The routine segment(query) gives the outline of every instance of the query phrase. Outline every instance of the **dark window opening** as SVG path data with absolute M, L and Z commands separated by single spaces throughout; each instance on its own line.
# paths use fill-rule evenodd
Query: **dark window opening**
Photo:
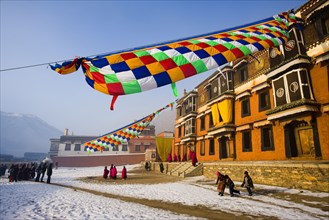
M 204 156 L 205 154 L 205 141 L 201 141 L 200 144 L 200 155 Z
M 205 129 L 205 118 L 203 115 L 200 119 L 200 131 L 206 130 Z
M 242 117 L 249 116 L 250 116 L 250 99 L 248 98 L 243 100 L 242 101 L 241 103 L 242 107 L 241 105 L 242 113 Z
M 210 128 L 214 127 L 212 115 L 211 113 L 209 116 L 209 128 Z
M 209 155 L 214 155 L 215 154 L 215 150 L 214 141 L 215 140 L 211 139 L 209 141 Z
M 239 76 L 238 74 L 239 78 L 239 82 L 241 83 L 247 80 L 248 80 L 248 73 L 247 68 L 244 68 L 239 71 Z
M 81 151 L 81 144 L 75 144 L 74 151 Z
M 65 144 L 65 151 L 71 151 L 71 144 Z
M 266 110 L 270 108 L 270 97 L 268 89 L 267 91 L 266 91 L 259 93 L 259 111 L 263 111 Z
M 251 135 L 251 131 L 246 131 L 242 132 L 242 148 L 243 152 L 252 152 L 252 146 Z
M 274 146 L 273 137 L 272 127 L 271 126 L 269 127 L 262 127 L 261 130 L 261 137 L 262 151 L 273 150 L 274 150 Z

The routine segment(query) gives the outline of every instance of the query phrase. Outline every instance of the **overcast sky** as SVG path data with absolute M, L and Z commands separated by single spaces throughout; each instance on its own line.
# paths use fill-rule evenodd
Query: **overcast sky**
M 278 0 L 264 1 L 133 1 L 1 1 L 1 46 L 1 69 L 72 59 L 76 56 L 87 56 L 135 47 L 192 36 L 242 25 L 270 17 L 277 13 L 291 9 L 296 9 L 308 1 L 302 0 L 282 1 Z M 106 133 L 130 123 L 135 119 L 141 118 L 175 100 L 170 85 L 141 93 L 119 97 L 116 103 L 114 111 L 110 111 L 109 107 L 112 97 L 98 92 L 87 85 L 85 78 L 81 69 L 73 74 L 62 76 L 43 65 L 43 66 L 10 71 L 0 72 L 1 86 L 1 111 L 16 113 L 31 114 L 39 117 L 51 125 L 61 130 L 67 128 L 79 135 L 98 135 Z M 207 72 L 176 83 L 181 98 L 184 89 L 190 91 L 213 72 Z

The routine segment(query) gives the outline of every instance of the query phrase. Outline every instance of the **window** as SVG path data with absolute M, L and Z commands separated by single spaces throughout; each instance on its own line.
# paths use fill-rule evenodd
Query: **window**
M 150 145 L 145 145 L 144 143 L 144 149 L 146 150 L 150 148 Z
M 109 151 L 109 147 L 104 147 L 103 151 Z
M 327 14 L 325 18 L 324 16 L 321 20 L 322 28 L 323 36 L 327 36 L 329 33 L 329 15 Z
M 205 129 L 205 116 L 201 116 L 203 117 L 200 117 L 200 131 L 206 130 Z
M 127 144 L 123 144 L 122 147 L 122 151 L 127 151 Z
M 210 139 L 209 142 L 209 155 L 214 155 L 215 153 L 214 139 Z
M 185 122 L 185 136 L 188 135 L 195 134 L 195 119 L 193 118 L 189 119 Z
M 239 78 L 239 82 L 241 83 L 247 80 L 248 80 L 248 74 L 247 67 L 244 68 L 240 70 L 239 71 L 239 75 L 238 73 Z
M 242 116 L 240 117 L 250 116 L 250 100 L 251 99 L 247 98 L 243 100 L 242 100 L 241 104 Z
M 212 97 L 212 92 L 211 85 L 210 85 L 205 89 L 207 89 L 207 93 L 208 99 L 209 101 Z
M 209 128 L 210 128 L 214 127 L 212 115 L 213 114 L 209 114 Z
M 140 151 L 140 145 L 135 145 L 135 151 Z
M 251 131 L 246 131 L 242 132 L 242 151 L 245 152 L 251 152 L 252 150 L 251 134 Z
M 74 151 L 81 151 L 81 144 L 75 144 Z
M 270 108 L 270 99 L 269 90 L 265 90 L 267 91 L 260 92 L 259 95 L 259 112 L 266 110 Z
M 182 135 L 182 126 L 179 126 L 178 129 L 178 137 L 181 137 Z
M 185 114 L 188 114 L 192 112 L 196 111 L 196 97 L 194 96 L 190 96 L 183 104 L 185 107 Z
M 141 133 L 145 136 L 149 136 L 150 134 L 150 130 L 145 130 Z
M 118 151 L 118 146 L 116 144 L 114 147 L 113 145 L 112 151 Z
M 272 126 L 267 126 L 269 127 L 262 127 L 261 130 L 261 139 L 262 151 L 273 150 L 274 150 L 273 134 L 272 130 Z
M 182 108 L 180 106 L 177 110 L 177 115 L 178 117 L 182 116 Z
M 200 141 L 200 155 L 204 156 L 205 154 L 205 141 Z
M 71 144 L 67 144 L 69 143 L 65 144 L 65 151 L 71 151 Z
M 275 107 L 283 105 L 303 99 L 309 99 L 313 100 L 312 90 L 311 90 L 308 70 L 302 68 L 300 69 L 296 69 L 287 73 L 284 75 L 272 81 L 272 85 L 274 93 L 274 101 Z

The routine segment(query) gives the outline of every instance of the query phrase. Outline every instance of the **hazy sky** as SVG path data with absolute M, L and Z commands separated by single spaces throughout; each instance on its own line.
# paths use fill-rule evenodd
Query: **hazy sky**
M 277 13 L 291 9 L 296 9 L 307 1 L 303 0 L 282 1 L 278 0 L 256 1 L 106 1 L 1 1 L 1 46 L 1 69 L 72 59 L 76 56 L 87 56 L 135 47 L 192 36 L 242 25 L 270 17 Z M 87 85 L 82 69 L 72 74 L 63 76 L 44 66 L 10 71 L 0 72 L 1 86 L 1 111 L 36 115 L 51 125 L 61 130 L 68 129 L 78 135 L 98 135 L 106 133 L 130 123 L 135 119 L 141 118 L 175 100 L 170 85 L 141 93 L 119 97 L 115 105 L 115 110 L 110 112 L 109 107 L 112 97 L 98 92 Z M 184 89 L 190 91 L 212 73 L 210 71 L 176 83 L 181 98 Z

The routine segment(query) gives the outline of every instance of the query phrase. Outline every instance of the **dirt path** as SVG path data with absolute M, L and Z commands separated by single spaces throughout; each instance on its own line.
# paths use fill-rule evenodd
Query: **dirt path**
M 212 209 L 206 206 L 190 206 L 179 203 L 174 203 L 157 200 L 144 199 L 107 193 L 76 187 L 53 183 L 53 185 L 56 185 L 90 193 L 100 196 L 121 200 L 126 202 L 130 202 L 148 206 L 154 208 L 162 209 L 176 213 L 192 216 L 199 218 L 212 219 L 239 219 L 242 217 L 230 213 Z M 117 179 L 115 180 L 109 179 L 104 180 L 101 176 L 92 176 L 81 178 L 79 180 L 87 183 L 112 185 L 125 184 L 154 184 L 172 182 L 182 181 L 183 179 L 179 177 L 176 177 L 150 171 L 146 171 L 141 168 L 130 171 L 127 180 Z M 278 192 L 264 189 L 257 189 L 256 194 L 292 202 L 310 207 L 319 208 L 326 212 L 329 212 L 329 203 L 328 198 L 313 197 L 300 194 L 288 194 L 277 191 Z M 246 215 L 248 214 L 243 213 L 243 218 L 250 219 L 276 219 L 275 217 Z M 200 181 L 192 185 L 206 188 L 215 183 L 212 181 Z M 257 201 L 257 197 L 250 197 L 249 199 Z M 285 209 L 290 207 L 281 207 Z
M 122 201 L 135 203 L 148 206 L 154 208 L 161 209 L 172 212 L 197 217 L 197 218 L 212 219 L 216 220 L 217 219 L 225 220 L 232 219 L 238 219 L 237 215 L 216 210 L 211 209 L 205 206 L 190 206 L 179 203 L 174 203 L 155 200 L 144 199 L 125 196 L 108 193 L 105 193 L 93 190 L 78 187 L 70 186 L 65 185 L 56 183 L 52 183 L 52 185 L 55 185 L 68 188 L 75 190 L 91 193 L 95 195 L 102 196 L 114 199 L 122 200 Z M 78 179 L 84 182 L 96 184 L 152 184 L 172 182 L 182 181 L 182 178 L 163 174 L 150 171 L 146 171 L 143 169 L 136 169 L 130 172 L 127 180 L 117 179 L 116 180 L 110 179 L 105 180 L 101 177 L 90 176 L 88 177 Z M 244 214 L 244 218 L 248 219 L 252 219 L 256 216 L 245 216 Z

